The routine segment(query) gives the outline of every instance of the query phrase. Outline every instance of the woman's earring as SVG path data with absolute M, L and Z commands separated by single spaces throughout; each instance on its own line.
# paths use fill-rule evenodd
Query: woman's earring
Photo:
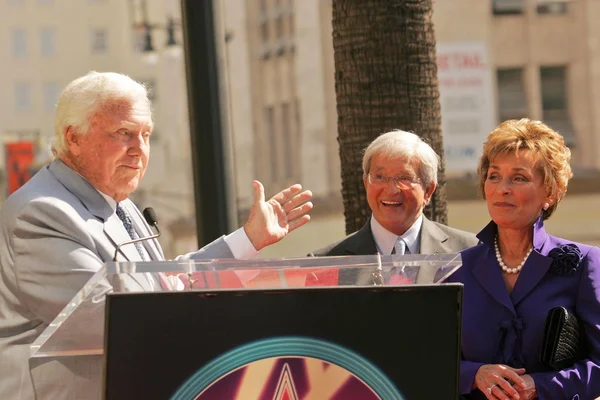
M 549 203 L 544 203 L 543 208 L 545 210 L 547 210 L 549 207 Z

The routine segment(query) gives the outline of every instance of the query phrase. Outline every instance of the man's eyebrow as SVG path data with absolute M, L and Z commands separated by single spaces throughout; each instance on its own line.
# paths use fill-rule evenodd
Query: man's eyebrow
M 134 127 L 142 126 L 149 129 L 152 129 L 153 125 L 150 123 L 145 123 L 147 122 L 141 123 L 137 123 L 129 121 L 124 120 L 120 122 L 120 125 L 122 125 Z

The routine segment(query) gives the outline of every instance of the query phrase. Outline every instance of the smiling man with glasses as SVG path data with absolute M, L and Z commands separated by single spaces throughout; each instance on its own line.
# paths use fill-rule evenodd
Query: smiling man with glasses
M 381 135 L 370 144 L 365 151 L 363 159 L 363 180 L 366 190 L 368 203 L 373 216 L 360 230 L 337 242 L 313 253 L 317 256 L 363 255 L 376 254 L 388 255 L 393 253 L 414 254 L 453 253 L 475 245 L 479 242 L 474 234 L 452 228 L 429 220 L 423 214 L 423 209 L 429 202 L 436 188 L 439 158 L 432 148 L 415 134 L 399 130 L 395 130 Z

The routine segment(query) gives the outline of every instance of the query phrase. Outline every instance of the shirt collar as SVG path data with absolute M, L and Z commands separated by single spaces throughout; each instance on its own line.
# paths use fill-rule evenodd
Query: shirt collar
M 396 235 L 386 229 L 372 216 L 370 220 L 372 234 L 378 250 L 380 254 L 386 255 L 390 255 L 398 238 L 401 237 L 405 242 L 407 247 L 411 254 L 419 254 L 420 250 L 420 233 L 423 221 L 423 216 L 422 213 L 412 226 L 401 236 Z
M 114 211 L 116 211 L 117 206 L 117 202 L 111 197 L 100 191 L 101 190 L 96 189 L 101 196 L 106 200 L 109 205 L 113 210 Z
M 547 239 L 548 235 L 545 230 L 542 216 L 540 216 L 533 225 L 533 248 L 540 251 Z M 487 244 L 491 249 L 494 245 L 494 242 L 497 231 L 497 226 L 495 222 L 491 221 L 486 227 L 477 234 L 477 238 L 483 243 Z

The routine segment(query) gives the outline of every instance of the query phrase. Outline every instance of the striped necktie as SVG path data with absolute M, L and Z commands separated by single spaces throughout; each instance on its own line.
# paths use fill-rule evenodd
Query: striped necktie
M 119 218 L 122 222 L 131 239 L 136 239 L 139 237 L 136 233 L 130 216 L 125 208 L 118 204 L 116 209 L 116 213 Z M 141 257 L 142 261 L 146 261 L 147 257 L 145 256 L 145 252 L 141 243 L 139 242 L 134 243 L 134 244 L 139 253 Z

